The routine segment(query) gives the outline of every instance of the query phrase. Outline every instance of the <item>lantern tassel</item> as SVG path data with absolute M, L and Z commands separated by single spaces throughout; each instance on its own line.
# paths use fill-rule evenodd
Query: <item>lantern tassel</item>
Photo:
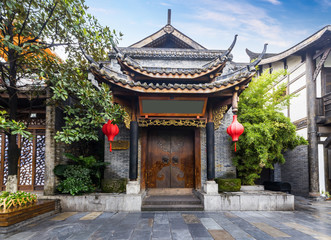
M 236 151 L 236 141 L 235 143 L 235 153 Z
M 110 146 L 109 151 L 112 152 L 112 143 L 110 141 Z

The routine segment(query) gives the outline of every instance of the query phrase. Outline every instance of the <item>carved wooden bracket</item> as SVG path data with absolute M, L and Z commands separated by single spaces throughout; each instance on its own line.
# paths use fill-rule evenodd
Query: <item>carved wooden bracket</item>
M 323 55 L 316 68 L 313 75 L 313 81 L 316 81 L 318 75 L 322 68 L 322 67 L 326 60 L 331 50 L 331 48 L 327 48 L 324 52 Z

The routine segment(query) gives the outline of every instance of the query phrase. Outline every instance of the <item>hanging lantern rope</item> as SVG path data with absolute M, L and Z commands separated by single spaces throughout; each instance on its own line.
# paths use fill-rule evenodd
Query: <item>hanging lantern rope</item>
M 109 150 L 111 153 L 112 149 L 111 141 L 113 141 L 114 137 L 119 133 L 119 129 L 117 125 L 116 124 L 112 124 L 112 120 L 108 120 L 108 122 L 107 123 L 103 125 L 102 130 L 102 132 L 107 136 L 109 143 L 110 141 L 110 146 Z

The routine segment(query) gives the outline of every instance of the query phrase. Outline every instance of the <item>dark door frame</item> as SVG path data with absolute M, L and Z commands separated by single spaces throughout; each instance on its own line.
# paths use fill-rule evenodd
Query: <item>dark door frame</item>
M 201 149 L 200 132 L 200 128 L 194 128 L 194 181 L 194 188 L 197 189 L 201 189 Z M 141 189 L 146 189 L 147 177 L 147 158 L 148 132 L 149 128 L 141 128 L 141 133 L 140 131 L 141 137 L 141 175 L 140 183 Z

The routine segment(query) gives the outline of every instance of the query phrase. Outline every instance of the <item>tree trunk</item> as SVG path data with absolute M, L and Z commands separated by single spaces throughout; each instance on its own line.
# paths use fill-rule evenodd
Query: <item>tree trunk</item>
M 15 189 L 17 192 L 17 181 L 18 165 L 18 161 L 20 156 L 21 150 L 18 146 L 17 135 L 13 135 L 9 134 L 7 134 L 8 138 L 8 180 L 6 185 L 7 191 L 15 192 Z M 16 91 L 12 91 L 14 93 L 10 94 L 9 103 L 9 119 L 17 121 L 17 116 L 18 100 Z
M 9 96 L 9 119 L 10 121 L 14 120 L 17 121 L 18 100 L 17 79 L 17 64 L 16 60 L 17 58 L 17 54 L 14 49 L 9 49 L 8 53 L 9 67 L 9 87 L 7 87 L 8 92 Z M 17 134 L 13 135 L 12 136 L 11 131 L 7 132 L 8 140 L 8 180 L 7 185 L 7 189 L 13 191 L 17 190 L 17 182 L 13 180 L 17 178 L 18 166 L 18 162 L 20 155 L 20 148 L 18 147 Z M 12 29 L 9 26 L 9 33 L 12 33 Z M 15 184 L 16 186 L 11 186 Z

